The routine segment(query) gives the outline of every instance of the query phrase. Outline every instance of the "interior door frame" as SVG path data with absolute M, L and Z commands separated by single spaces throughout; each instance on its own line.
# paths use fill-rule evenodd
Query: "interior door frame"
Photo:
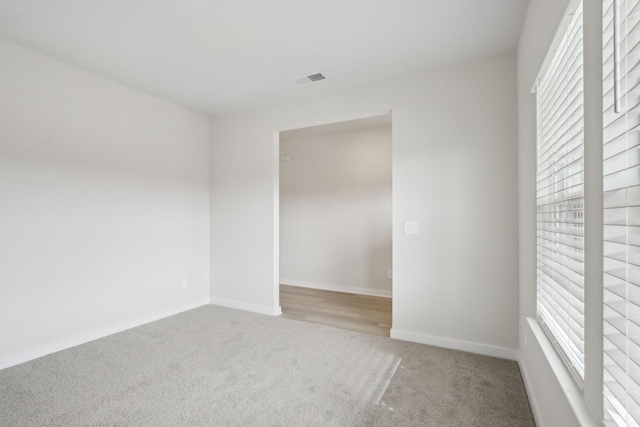
M 273 130 L 273 169 L 274 173 L 273 180 L 273 218 L 274 222 L 273 227 L 274 232 L 273 239 L 273 300 L 274 314 L 279 315 L 283 313 L 280 304 L 280 237 L 280 133 L 292 130 L 301 129 L 311 127 L 329 125 L 344 122 L 387 115 L 391 115 L 391 126 L 393 130 L 393 111 L 389 110 L 382 112 L 378 111 L 369 113 L 340 117 L 330 121 L 315 122 L 311 122 Z M 391 191 L 392 197 L 391 203 L 392 217 L 391 232 L 392 242 L 392 271 L 394 270 L 393 253 L 393 242 L 394 238 L 393 225 L 393 184 Z M 392 131 L 391 146 L 391 170 L 393 176 L 393 133 Z M 394 287 L 392 285 L 391 294 L 391 299 L 393 300 Z M 393 317 L 396 311 L 392 309 L 392 326 L 393 324 Z

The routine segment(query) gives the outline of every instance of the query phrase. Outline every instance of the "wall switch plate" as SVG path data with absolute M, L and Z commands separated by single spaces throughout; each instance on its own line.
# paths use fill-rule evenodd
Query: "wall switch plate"
M 181 289 L 183 290 L 187 289 L 188 285 L 187 279 L 185 278 L 184 277 L 181 281 Z
M 392 269 L 388 269 L 387 273 L 387 277 L 388 279 L 392 279 L 393 277 Z
M 418 233 L 418 222 L 416 221 L 411 221 L 405 220 L 404 223 L 404 234 L 407 235 L 417 235 Z

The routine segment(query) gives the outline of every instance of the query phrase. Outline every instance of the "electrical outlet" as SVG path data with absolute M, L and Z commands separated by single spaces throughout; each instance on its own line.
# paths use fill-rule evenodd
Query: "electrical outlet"
M 181 288 L 182 290 L 186 290 L 188 286 L 188 283 L 186 278 L 183 278 L 181 281 Z

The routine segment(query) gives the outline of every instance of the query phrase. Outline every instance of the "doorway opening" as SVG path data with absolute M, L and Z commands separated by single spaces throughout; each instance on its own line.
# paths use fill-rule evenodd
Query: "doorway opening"
M 391 113 L 367 118 L 280 132 L 279 137 L 279 285 L 279 299 L 284 317 L 385 336 L 390 336 L 392 304 L 392 258 Z

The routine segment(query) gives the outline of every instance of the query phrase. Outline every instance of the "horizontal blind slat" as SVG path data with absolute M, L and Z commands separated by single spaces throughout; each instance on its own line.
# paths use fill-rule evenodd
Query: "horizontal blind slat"
M 603 5 L 603 204 L 603 318 L 604 343 L 603 364 L 603 401 L 606 425 L 638 426 L 640 419 L 640 306 L 640 227 L 639 211 L 635 205 L 640 199 L 640 79 L 640 0 L 620 0 L 619 47 L 620 61 L 618 65 L 620 79 L 615 82 L 613 74 L 613 14 L 614 0 L 604 0 Z M 617 114 L 613 109 L 614 97 L 613 90 L 614 84 L 618 85 L 620 96 L 619 102 L 620 110 Z
M 582 6 L 580 2 L 575 13 L 566 20 L 568 26 L 563 29 L 556 49 L 551 55 L 550 63 L 538 81 L 536 92 L 537 102 L 537 162 L 538 166 L 536 182 L 537 262 L 537 295 L 538 317 L 570 369 L 581 379 L 584 374 L 584 150 L 584 102 L 583 87 Z

